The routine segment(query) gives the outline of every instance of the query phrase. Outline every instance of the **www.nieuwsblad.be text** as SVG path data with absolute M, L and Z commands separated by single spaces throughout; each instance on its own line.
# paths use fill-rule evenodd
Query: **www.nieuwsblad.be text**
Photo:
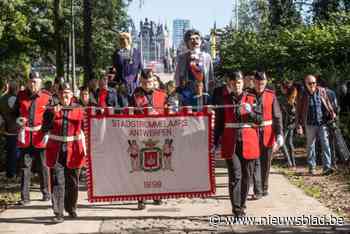
M 339 225 L 344 225 L 346 220 L 342 217 L 339 217 L 332 215 L 315 216 L 311 215 L 293 216 L 270 216 L 272 215 L 258 217 L 250 216 L 238 217 L 232 216 L 211 215 L 209 218 L 209 225 L 213 227 L 217 227 L 237 224 L 244 225 L 269 225 L 301 226 L 324 225 L 328 226 Z

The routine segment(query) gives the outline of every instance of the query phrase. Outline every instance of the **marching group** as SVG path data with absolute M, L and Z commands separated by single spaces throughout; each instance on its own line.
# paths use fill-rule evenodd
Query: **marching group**
M 17 82 L 13 80 L 7 82 L 7 90 L 0 100 L 0 124 L 4 126 L 6 141 L 7 163 L 7 178 L 15 177 L 17 161 L 21 172 L 21 205 L 27 205 L 30 201 L 30 185 L 32 164 L 34 160 L 39 162 L 40 184 L 44 202 L 51 199 L 54 213 L 54 222 L 64 222 L 64 209 L 72 219 L 77 217 L 77 208 L 79 177 L 86 153 L 85 134 L 86 106 L 113 107 L 117 112 L 127 107 L 138 107 L 137 111 L 142 112 L 142 108 L 153 107 L 152 113 L 162 113 L 165 107 L 174 112 L 180 111 L 182 106 L 192 106 L 193 111 L 201 111 L 205 105 L 213 105 L 216 117 L 215 122 L 214 147 L 221 150 L 221 156 L 226 160 L 229 178 L 229 193 L 232 205 L 232 211 L 235 216 L 245 216 L 247 197 L 251 181 L 254 187 L 254 200 L 269 195 L 269 173 L 273 153 L 281 148 L 286 156 L 288 165 L 293 169 L 295 165 L 293 140 L 294 132 L 306 135 L 309 172 L 315 175 L 316 161 L 316 138 L 319 142 L 322 150 L 323 173 L 327 175 L 333 172 L 331 150 L 326 123 L 337 118 L 336 101 L 330 94 L 330 90 L 317 85 L 317 78 L 313 75 L 305 75 L 303 88 L 296 88 L 292 82 L 285 82 L 281 85 L 282 99 L 278 99 L 274 90 L 266 88 L 268 81 L 268 75 L 262 71 L 247 73 L 227 69 L 223 71 L 224 84 L 218 88 L 215 80 L 211 56 L 201 50 L 201 36 L 197 30 L 188 30 L 183 38 L 189 50 L 178 56 L 175 74 L 175 81 L 170 81 L 164 84 L 153 70 L 143 67 L 140 51 L 132 47 L 130 33 L 120 33 L 119 48 L 113 55 L 113 65 L 101 79 L 91 79 L 86 86 L 81 87 L 78 97 L 74 96 L 71 86 L 61 78 L 56 78 L 53 85 L 49 82 L 44 83 L 39 73 L 31 72 L 26 87 L 20 90 Z M 145 205 L 143 201 L 138 201 L 138 209 L 144 209 Z M 161 200 L 155 200 L 155 204 L 161 204 Z

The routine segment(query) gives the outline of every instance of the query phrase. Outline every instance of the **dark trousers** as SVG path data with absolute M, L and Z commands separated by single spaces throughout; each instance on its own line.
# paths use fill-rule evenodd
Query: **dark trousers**
M 44 197 L 49 196 L 48 183 L 49 171 L 47 166 L 43 149 L 28 148 L 26 149 L 21 149 L 20 155 L 21 165 L 21 199 L 24 201 L 29 201 L 30 199 L 30 188 L 31 174 L 31 170 L 32 164 L 34 160 L 38 160 L 40 165 L 39 175 L 40 179 L 40 188 L 42 193 Z
M 295 150 L 293 141 L 294 135 L 294 129 L 290 128 L 287 128 L 285 134 L 285 143 L 282 148 L 283 154 L 286 156 L 287 160 L 288 166 L 296 166 L 295 159 L 294 150 Z
M 52 200 L 53 210 L 56 215 L 63 216 L 63 210 L 65 210 L 69 213 L 75 212 L 77 207 L 78 196 L 79 182 L 79 177 L 80 169 L 76 168 L 77 169 L 71 169 L 66 167 L 66 160 L 64 154 L 60 154 L 59 159 L 56 163 L 54 167 L 50 170 L 52 182 L 51 181 L 52 189 Z
M 247 160 L 242 157 L 241 149 L 234 154 L 230 160 L 226 160 L 228 170 L 229 182 L 229 194 L 231 202 L 232 208 L 233 213 L 239 212 L 246 208 L 246 202 L 249 190 L 250 183 L 249 182 L 251 177 L 253 176 L 255 163 L 256 160 Z M 240 146 L 235 149 L 241 148 Z
M 261 168 L 261 181 L 262 185 L 263 193 L 267 193 L 268 191 L 269 180 L 269 176 L 272 158 L 272 148 L 268 148 L 264 146 L 261 146 L 261 154 L 260 158 Z
M 252 179 L 253 181 L 253 186 L 254 194 L 258 196 L 262 195 L 263 193 L 262 188 L 261 171 L 261 164 L 260 159 L 256 159 L 254 165 L 254 170 Z
M 12 178 L 16 176 L 17 166 L 17 162 L 19 158 L 19 154 L 20 154 L 19 150 L 17 146 L 17 135 L 6 135 L 6 143 L 5 147 L 6 153 L 6 177 L 8 178 Z

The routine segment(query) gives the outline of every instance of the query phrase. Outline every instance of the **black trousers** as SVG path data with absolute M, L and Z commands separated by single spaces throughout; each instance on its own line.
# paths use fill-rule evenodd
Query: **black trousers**
M 292 128 L 288 128 L 287 126 L 285 133 L 285 143 L 282 147 L 282 151 L 286 157 L 287 161 L 289 167 L 296 166 L 295 160 L 294 151 L 295 150 L 293 141 L 294 135 L 294 129 Z
M 232 156 L 232 159 L 226 160 L 228 170 L 229 182 L 229 194 L 231 202 L 232 208 L 233 213 L 239 212 L 246 208 L 246 202 L 249 190 L 250 182 L 254 172 L 255 162 L 257 160 L 247 160 L 242 157 L 242 148 L 243 147 L 239 146 L 235 148 L 237 152 Z
M 78 195 L 79 183 L 79 178 L 80 168 L 73 169 L 67 168 L 66 163 L 66 154 L 60 154 L 58 160 L 55 165 L 50 171 L 51 175 L 52 195 L 52 200 L 53 210 L 56 215 L 63 216 L 63 210 L 66 210 L 68 213 L 75 212 L 77 208 Z
M 269 176 L 272 158 L 272 148 L 264 147 L 266 146 L 261 146 L 261 154 L 260 158 L 261 170 L 261 181 L 262 185 L 263 193 L 267 193 L 268 192 L 269 182 Z
M 30 148 L 20 150 L 20 154 L 21 176 L 21 199 L 24 201 L 30 201 L 30 186 L 31 176 L 32 172 L 31 171 L 32 165 L 34 160 L 38 160 L 40 165 L 39 175 L 40 179 L 40 188 L 42 193 L 45 198 L 50 195 L 48 190 L 49 186 L 48 184 L 49 170 L 47 166 L 43 149 L 37 149 L 32 147 Z
M 260 159 L 256 159 L 254 165 L 254 170 L 252 179 L 253 181 L 253 190 L 255 195 L 259 196 L 263 194 L 262 188 L 261 171 L 261 164 Z

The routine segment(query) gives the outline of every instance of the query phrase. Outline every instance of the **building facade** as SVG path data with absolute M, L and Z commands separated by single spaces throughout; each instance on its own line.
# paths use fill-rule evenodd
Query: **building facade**
M 147 18 L 143 21 L 140 21 L 140 30 L 138 33 L 134 32 L 132 33 L 135 44 L 140 50 L 143 58 L 143 62 L 146 64 L 152 61 L 162 62 L 164 58 L 170 55 L 171 44 L 170 35 L 167 25 L 161 24 L 157 24 L 153 21 L 149 21 Z
M 190 30 L 190 20 L 184 19 L 177 19 L 173 20 L 173 40 L 174 48 L 177 49 L 183 44 L 183 38 L 185 33 L 189 28 Z

